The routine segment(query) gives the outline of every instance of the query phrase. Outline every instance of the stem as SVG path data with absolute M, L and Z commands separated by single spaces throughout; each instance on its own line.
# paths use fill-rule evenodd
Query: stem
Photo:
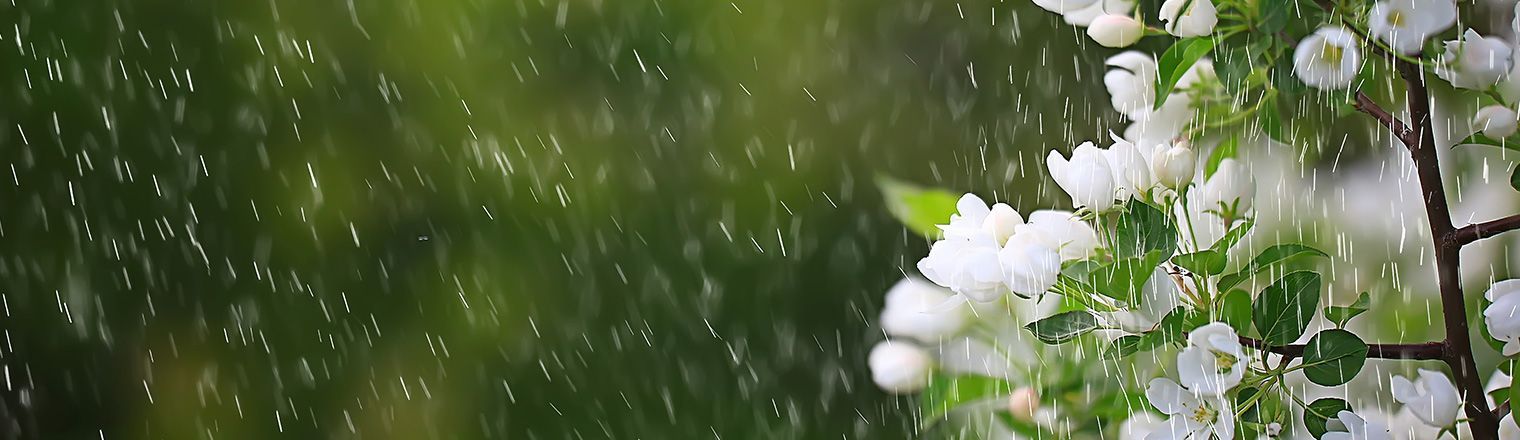
M 1445 342 L 1435 342 L 1400 344 L 1368 344 L 1369 349 L 1367 357 L 1385 359 L 1409 359 L 1428 360 L 1443 359 L 1445 355 Z M 1258 340 L 1246 337 L 1239 337 L 1241 344 L 1256 349 L 1279 354 L 1289 359 L 1303 356 L 1305 349 L 1305 345 L 1293 344 L 1282 346 L 1272 346 Z
M 1505 232 L 1520 228 L 1520 215 L 1513 215 L 1508 217 L 1481 223 L 1472 224 L 1456 230 L 1451 236 L 1451 240 L 1460 245 L 1464 245 Z

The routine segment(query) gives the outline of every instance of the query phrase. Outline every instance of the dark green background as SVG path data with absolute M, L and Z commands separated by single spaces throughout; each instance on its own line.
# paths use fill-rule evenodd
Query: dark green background
M 873 184 L 877 173 L 1013 201 L 1022 210 L 1057 201 L 1037 164 L 1045 151 L 1103 134 L 1114 120 L 1100 85 L 1104 49 L 1079 52 L 1080 32 L 1024 1 L 789 0 L 699 1 L 331 1 L 19 1 L 0 10 L 0 293 L 4 299 L 4 435 L 32 438 L 277 438 L 471 438 L 903 438 L 915 429 L 909 403 L 874 388 L 863 358 L 882 333 L 874 324 L 883 293 L 928 247 L 889 217 Z

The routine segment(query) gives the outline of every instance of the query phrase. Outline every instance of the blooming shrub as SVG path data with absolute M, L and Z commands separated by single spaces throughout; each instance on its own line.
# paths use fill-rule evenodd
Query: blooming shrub
M 1386 0 L 1374 2 L 1165 0 L 1158 5 L 1124 0 L 1034 1 L 1038 6 L 1061 15 L 1101 46 L 1123 48 L 1150 37 L 1174 40 L 1160 55 L 1129 50 L 1109 58 L 1103 81 L 1114 109 L 1130 123 L 1119 133 L 1047 154 L 1043 167 L 1076 209 L 1021 210 L 970 194 L 958 197 L 885 179 L 881 183 L 894 214 L 934 241 L 912 276 L 889 291 L 880 322 L 887 338 L 871 351 L 869 366 L 876 384 L 891 393 L 918 394 L 927 427 L 947 420 L 1021 438 L 1246 439 L 1309 436 L 1322 439 L 1457 438 L 1520 438 L 1510 411 L 1512 360 L 1480 373 L 1472 333 L 1485 337 L 1503 357 L 1520 355 L 1520 280 L 1494 281 L 1482 297 L 1482 319 L 1471 319 L 1459 269 L 1462 248 L 1520 226 L 1520 215 L 1457 226 L 1436 149 L 1475 143 L 1517 150 L 1515 101 L 1520 98 L 1520 78 L 1509 42 L 1456 27 L 1459 9 L 1453 0 Z M 1290 197 L 1259 186 L 1250 149 L 1298 142 L 1285 128 L 1284 100 L 1291 98 L 1363 113 L 1411 160 L 1421 196 L 1406 200 L 1422 211 L 1434 254 L 1432 287 L 1439 295 L 1444 339 L 1369 344 L 1352 323 L 1381 298 L 1364 292 L 1350 302 L 1327 301 L 1326 261 L 1342 257 L 1280 235 L 1256 233 L 1263 199 Z M 1481 106 L 1471 118 L 1453 122 L 1432 116 L 1432 86 L 1448 87 Z M 1370 406 L 1353 379 L 1369 376 L 1392 391 L 1387 407 Z M 1411 370 L 1368 368 L 1368 359 L 1408 361 Z M 1437 130 L 1469 137 L 1453 142 L 1438 141 Z M 1520 189 L 1520 171 L 1510 181 Z

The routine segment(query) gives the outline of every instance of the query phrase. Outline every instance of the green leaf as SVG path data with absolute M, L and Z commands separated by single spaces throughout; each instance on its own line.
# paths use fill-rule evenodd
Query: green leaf
M 1180 79 L 1195 63 L 1213 49 L 1214 42 L 1211 37 L 1181 39 L 1162 54 L 1158 62 L 1158 76 L 1156 86 L 1156 99 L 1155 108 L 1159 109 L 1164 103 L 1173 90 Z
M 1370 295 L 1366 292 L 1362 292 L 1354 303 L 1348 306 L 1326 306 L 1324 312 L 1326 318 L 1334 323 L 1338 327 L 1344 327 L 1349 320 L 1367 311 L 1370 307 Z
M 1298 271 L 1290 273 L 1275 281 L 1264 289 L 1253 304 L 1253 322 L 1264 342 L 1275 347 L 1289 344 L 1301 336 L 1318 308 L 1321 277 L 1318 273 L 1307 271 Z
M 1221 290 L 1228 289 L 1237 285 L 1261 271 L 1300 256 L 1316 256 L 1329 258 L 1327 254 L 1310 246 L 1299 244 L 1288 243 L 1271 246 L 1258 254 L 1248 265 L 1237 272 L 1223 276 L 1219 279 L 1218 286 Z
M 1494 139 L 1484 135 L 1480 131 L 1454 144 L 1453 148 L 1464 145 L 1485 145 L 1498 147 L 1516 151 L 1520 151 L 1520 141 L 1512 137 L 1503 139 Z
M 1279 100 L 1277 94 L 1269 94 L 1264 99 L 1257 113 L 1260 119 L 1262 126 L 1262 131 L 1271 139 L 1286 144 L 1292 144 L 1283 129 L 1282 122 L 1282 117 L 1279 108 Z
M 1512 172 L 1510 179 L 1511 187 L 1520 192 L 1520 166 L 1517 166 Z
M 1348 331 L 1338 329 L 1324 330 L 1312 338 L 1305 347 L 1304 355 L 1305 375 L 1310 381 L 1323 386 L 1338 386 L 1344 384 L 1354 378 L 1365 363 L 1369 348 L 1360 338 Z
M 1239 417 L 1239 421 L 1254 423 L 1261 423 L 1259 407 L 1251 399 L 1262 391 L 1258 388 L 1253 386 L 1246 386 L 1240 388 L 1236 395 L 1235 404 L 1237 411 L 1243 409 Z M 1251 402 L 1252 406 L 1248 408 L 1244 407 L 1247 402 Z
M 1145 351 L 1151 350 L 1173 342 L 1180 341 L 1187 330 L 1186 326 L 1192 312 L 1185 307 L 1177 307 L 1163 317 L 1154 329 L 1144 334 L 1139 344 L 1138 351 Z
M 1143 256 L 1153 251 L 1161 251 L 1160 261 L 1167 259 L 1175 252 L 1177 241 L 1176 231 L 1168 217 L 1164 212 L 1146 203 L 1136 200 L 1130 200 L 1125 206 L 1125 212 L 1120 215 L 1116 227 L 1116 241 L 1113 246 L 1115 254 L 1119 258 Z
M 882 193 L 890 213 L 911 230 L 924 236 L 938 237 L 941 232 L 936 225 L 947 223 L 950 217 L 957 212 L 956 204 L 960 196 L 943 190 L 918 186 L 885 176 L 878 176 L 876 182 Z
M 1222 142 L 1212 150 L 1205 166 L 1205 179 L 1212 177 L 1217 170 L 1220 164 L 1224 159 L 1235 158 L 1237 154 L 1239 142 L 1239 134 L 1233 134 Z
M 1252 316 L 1252 302 L 1250 294 L 1243 290 L 1236 289 L 1228 292 L 1221 298 L 1221 318 L 1228 324 L 1240 335 L 1247 335 L 1251 326 Z
M 1107 360 L 1119 359 L 1141 351 L 1142 336 L 1136 335 L 1125 335 L 1116 339 L 1105 348 L 1102 353 L 1102 359 Z
M 1084 311 L 1070 311 L 1046 318 L 1026 325 L 1025 328 L 1032 332 L 1034 336 L 1046 344 L 1055 345 L 1067 342 L 1093 330 L 1097 327 L 1096 317 L 1091 313 Z
M 1327 430 L 1326 425 L 1328 419 L 1337 418 L 1340 411 L 1350 411 L 1350 406 L 1345 400 L 1334 398 L 1321 398 L 1309 404 L 1305 409 L 1303 416 L 1305 427 L 1316 439 L 1321 438 Z
M 1510 392 L 1509 391 L 1508 401 L 1512 409 L 1510 416 L 1512 418 L 1516 417 L 1513 409 L 1520 400 L 1520 379 L 1514 379 L 1512 375 L 1512 382 L 1509 388 Z M 1516 420 L 1520 420 L 1520 419 L 1513 419 Z
M 954 408 L 967 403 L 1009 394 L 1012 388 L 1010 383 L 1003 379 L 978 375 L 954 375 L 938 372 L 932 375 L 929 383 L 921 395 L 924 425 L 930 425 L 942 419 Z
M 1271 70 L 1270 75 L 1270 80 L 1274 89 L 1283 95 L 1290 97 L 1300 95 L 1310 90 L 1309 87 L 1296 77 L 1293 68 L 1293 56 L 1280 56 Z
M 1097 292 L 1105 296 L 1132 304 L 1145 284 L 1154 273 L 1156 268 L 1162 260 L 1159 251 L 1153 251 L 1143 256 L 1119 259 L 1109 264 L 1100 266 L 1093 270 L 1087 280 Z
M 1287 23 L 1289 13 L 1296 10 L 1293 0 L 1263 0 L 1257 2 L 1259 20 L 1255 29 L 1265 34 L 1273 34 L 1282 30 Z
M 1228 232 L 1211 246 L 1211 250 L 1223 255 L 1227 254 L 1228 250 L 1238 243 L 1254 226 L 1254 220 L 1247 220 Z
M 1173 258 L 1172 262 L 1196 274 L 1202 274 L 1211 275 L 1221 273 L 1225 268 L 1227 261 L 1224 255 L 1218 252 L 1211 250 L 1204 250 L 1198 252 L 1179 255 Z

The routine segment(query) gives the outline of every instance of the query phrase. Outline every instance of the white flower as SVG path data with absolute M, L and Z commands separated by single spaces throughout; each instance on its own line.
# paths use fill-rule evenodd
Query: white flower
M 1085 142 L 1073 150 L 1070 160 L 1053 150 L 1047 155 L 1047 163 L 1051 176 L 1061 188 L 1071 196 L 1074 205 L 1087 207 L 1097 211 L 1105 211 L 1114 206 L 1115 195 L 1117 188 L 1112 169 L 1103 152 L 1090 142 Z
M 998 257 L 999 247 L 990 236 L 970 240 L 940 240 L 933 244 L 928 255 L 919 261 L 918 268 L 923 275 L 931 281 L 969 299 L 980 302 L 989 302 L 997 299 L 1007 291 L 1004 285 L 1004 273 Z
M 1485 294 L 1485 298 L 1492 303 L 1484 311 L 1485 323 L 1491 336 L 1495 339 L 1505 343 L 1502 352 L 1504 356 L 1513 356 L 1520 353 L 1520 279 L 1509 279 L 1494 283 Z
M 1368 421 L 1350 411 L 1340 411 L 1335 417 L 1328 419 L 1326 425 L 1327 431 L 1320 440 L 1394 440 L 1386 424 Z
M 1513 67 L 1512 48 L 1499 37 L 1484 37 L 1469 28 L 1462 36 L 1462 40 L 1453 40 L 1445 42 L 1445 51 L 1436 72 L 1438 76 L 1450 82 L 1454 87 L 1478 90 L 1483 90 L 1496 84 L 1508 74 Z
M 1136 51 L 1127 51 L 1106 59 L 1105 65 L 1117 68 L 1106 72 L 1103 79 L 1114 109 L 1132 119 L 1141 114 L 1151 111 L 1155 98 L 1154 84 L 1157 79 L 1157 63 L 1151 55 Z
M 939 226 L 946 240 L 970 240 L 983 235 L 990 237 L 998 244 L 1004 243 L 1013 233 L 1016 227 L 1025 223 L 1018 212 L 1005 203 L 998 203 L 990 208 L 984 201 L 975 195 L 967 193 L 957 203 L 958 213 L 951 216 L 949 224 Z
M 1166 430 L 1166 422 L 1148 411 L 1140 411 L 1131 414 L 1120 426 L 1118 440 L 1143 440 L 1152 433 Z
M 954 297 L 954 293 L 920 279 L 909 277 L 900 281 L 887 292 L 880 320 L 881 325 L 886 334 L 892 336 L 912 338 L 924 342 L 935 342 L 958 333 L 964 326 L 967 321 L 968 309 L 964 307 L 945 307 Z
M 1195 329 L 1188 336 L 1188 345 L 1178 356 L 1178 367 L 1180 382 L 1189 389 L 1199 394 L 1213 396 L 1222 395 L 1242 381 L 1247 365 L 1247 360 L 1237 334 L 1229 325 L 1221 322 L 1214 322 Z
M 1053 286 L 1058 279 L 1061 267 L 1061 256 L 1052 248 L 1044 244 L 1041 238 L 1027 233 L 1018 233 L 1013 236 L 997 255 L 1005 275 L 1005 286 L 1011 291 L 1028 297 L 1042 294 Z
M 1515 111 L 1503 105 L 1489 105 L 1478 110 L 1473 120 L 1474 128 L 1490 138 L 1502 139 L 1513 135 L 1517 130 L 1517 116 Z
M 1416 54 L 1420 52 L 1426 39 L 1447 29 L 1454 24 L 1457 16 L 1455 2 L 1451 0 L 1386 0 L 1374 4 L 1369 13 L 1369 30 L 1372 35 L 1388 44 L 1398 51 L 1405 54 Z
M 1089 7 L 1098 2 L 1100 0 L 1033 0 L 1036 5 L 1048 11 L 1060 14 Z
M 1184 249 L 1195 250 L 1207 249 L 1211 247 L 1226 234 L 1228 226 L 1224 223 L 1224 219 L 1218 215 L 1220 205 L 1206 205 L 1202 195 L 1204 191 L 1197 185 L 1186 190 L 1186 206 L 1179 205 L 1172 211 L 1178 223 L 1178 230 L 1182 232 L 1179 237 Z
M 1294 71 L 1301 81 L 1312 87 L 1325 90 L 1342 89 L 1350 86 L 1358 71 L 1361 63 L 1361 55 L 1355 36 L 1341 27 L 1324 27 L 1300 41 L 1294 52 Z
M 1453 425 L 1459 414 L 1461 402 L 1460 394 L 1449 378 L 1445 374 L 1432 370 L 1418 369 L 1419 378 L 1413 382 L 1402 376 L 1393 377 L 1391 383 L 1394 400 L 1408 406 L 1415 416 L 1430 426 L 1445 428 Z
M 1016 235 L 1028 234 L 1029 238 L 1057 251 L 1062 261 L 1069 261 L 1083 259 L 1091 256 L 1100 245 L 1096 231 L 1090 225 L 1080 220 L 1073 212 L 1054 210 L 1042 210 L 1031 213 L 1028 223 L 1019 227 Z
M 1209 58 L 1201 58 L 1196 62 L 1180 77 L 1176 86 L 1179 89 L 1185 89 L 1201 82 L 1217 80 L 1217 74 L 1214 68 L 1213 61 Z
M 1512 63 L 1513 65 L 1510 72 L 1504 77 L 1496 87 L 1499 94 L 1505 103 L 1513 104 L 1520 100 L 1520 63 Z M 1512 55 L 1515 48 L 1512 45 Z
M 1211 34 L 1217 22 L 1217 12 L 1212 0 L 1165 0 L 1160 9 L 1160 19 L 1166 22 L 1165 31 L 1179 37 L 1196 37 Z M 1181 11 L 1184 6 L 1188 7 L 1187 11 Z
M 1161 184 L 1174 189 L 1181 188 L 1192 181 L 1195 173 L 1196 156 L 1192 149 L 1188 147 L 1186 143 L 1179 143 L 1165 149 L 1154 156 L 1150 163 L 1150 168 L 1157 181 Z
M 1135 4 L 1134 0 L 1099 0 L 1084 8 L 1068 11 L 1062 14 L 1064 21 L 1069 24 L 1080 27 L 1089 27 L 1097 18 L 1107 15 L 1117 15 L 1126 16 L 1130 14 Z
M 1088 36 L 1102 46 L 1114 48 L 1121 48 L 1130 46 L 1140 39 L 1144 31 L 1144 25 L 1130 16 L 1110 14 L 1100 16 L 1093 20 L 1087 31 Z
M 1251 209 L 1256 184 L 1254 179 L 1246 168 L 1233 158 L 1227 158 L 1220 162 L 1214 174 L 1204 184 L 1200 193 L 1202 206 L 1205 211 L 1216 211 L 1220 213 L 1226 213 L 1232 206 L 1236 215 L 1242 214 Z
M 1118 326 L 1127 332 L 1140 333 L 1153 329 L 1159 321 L 1179 305 L 1179 294 L 1176 284 L 1170 277 L 1163 268 L 1158 267 L 1153 272 L 1147 282 L 1142 286 L 1137 306 L 1131 309 L 1115 312 L 1113 316 Z
M 1154 147 L 1163 144 L 1170 144 L 1181 136 L 1183 129 L 1193 117 L 1195 112 L 1190 97 L 1185 93 L 1173 93 L 1161 107 L 1152 111 L 1139 112 L 1132 116 L 1134 122 L 1125 129 L 1124 138 L 1139 146 L 1149 145 Z
M 896 394 L 912 393 L 919 391 L 927 385 L 933 365 L 933 361 L 929 354 L 922 349 L 908 343 L 889 341 L 884 341 L 877 344 L 868 355 L 868 365 L 871 371 L 873 381 L 885 391 Z
M 1146 440 L 1166 440 L 1209 439 L 1211 433 L 1221 440 L 1233 440 L 1235 428 L 1234 413 L 1225 397 L 1202 398 L 1167 378 L 1157 378 L 1151 380 L 1146 391 L 1146 395 L 1151 404 L 1164 414 L 1170 416 L 1165 429 L 1154 431 L 1147 436 Z
M 1143 148 L 1129 141 L 1110 134 L 1115 142 L 1104 152 L 1113 172 L 1117 188 L 1116 197 L 1122 201 L 1133 196 L 1143 196 L 1156 184 L 1156 180 L 1153 176 L 1149 164 L 1149 160 L 1154 154 L 1155 146 Z

